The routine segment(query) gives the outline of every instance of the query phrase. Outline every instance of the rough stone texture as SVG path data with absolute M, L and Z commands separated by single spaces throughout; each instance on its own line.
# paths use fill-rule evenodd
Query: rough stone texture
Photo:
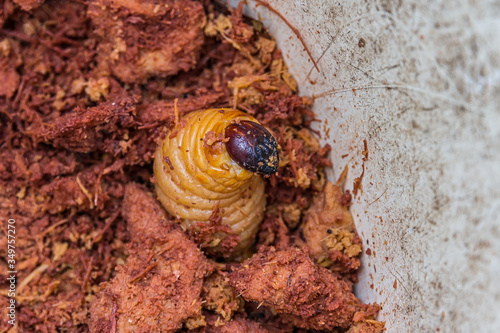
M 500 285 L 497 281 L 500 274 L 500 102 L 500 6 L 498 1 L 457 1 L 447 0 L 430 2 L 381 0 L 364 2 L 335 2 L 324 0 L 318 2 L 269 0 L 270 5 L 276 8 L 300 31 L 318 64 L 320 73 L 316 71 L 299 41 L 288 27 L 264 6 L 255 7 L 255 1 L 245 7 L 246 14 L 260 17 L 276 38 L 292 72 L 298 80 L 302 95 L 317 95 L 314 108 L 322 122 L 318 127 L 324 134 L 322 140 L 331 144 L 334 167 L 329 177 L 335 180 L 347 164 L 350 170 L 345 188 L 352 189 L 354 179 L 362 174 L 363 140 L 367 140 L 369 153 L 362 182 L 362 188 L 355 197 L 352 211 L 365 248 L 371 255 L 364 255 L 357 295 L 367 302 L 379 301 L 383 307 L 379 320 L 387 320 L 387 332 L 500 332 Z

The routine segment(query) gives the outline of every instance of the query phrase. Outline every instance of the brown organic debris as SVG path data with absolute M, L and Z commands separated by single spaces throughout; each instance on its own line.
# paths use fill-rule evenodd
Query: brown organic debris
M 143 1 L 73 1 L 5 0 L 0 10 L 0 212 L 16 221 L 17 327 L 18 332 L 126 332 L 130 331 L 259 332 L 291 332 L 297 327 L 321 329 L 340 326 L 351 332 L 380 332 L 384 325 L 372 319 L 379 307 L 359 304 L 349 289 L 359 263 L 360 242 L 348 210 L 350 196 L 325 181 L 324 167 L 330 167 L 329 145 L 321 146 L 310 128 L 314 115 L 309 108 L 312 100 L 297 95 L 297 86 L 274 42 L 259 22 L 243 17 L 243 3 L 231 12 L 212 2 L 191 0 Z M 255 247 L 260 253 L 249 252 L 237 259 L 251 258 L 243 264 L 213 256 L 215 247 L 230 251 L 238 240 L 222 222 L 216 209 L 209 224 L 199 225 L 190 236 L 178 226 L 179 221 L 165 212 L 153 193 L 152 161 L 156 147 L 168 130 L 177 130 L 186 126 L 181 117 L 192 111 L 233 106 L 251 114 L 275 135 L 281 150 L 279 170 L 267 180 L 266 192 L 268 207 Z M 9 303 L 7 275 L 0 273 L 0 306 L 5 309 Z M 334 301 L 323 292 L 315 293 L 316 287 L 338 295 L 340 313 L 331 312 Z M 7 258 L 6 237 L 0 237 L 0 257 Z M 225 139 L 206 135 L 207 146 Z M 311 303 L 324 307 L 318 313 L 311 313 Z M 0 332 L 12 329 L 2 319 Z M 308 288 L 297 273 L 306 272 Z

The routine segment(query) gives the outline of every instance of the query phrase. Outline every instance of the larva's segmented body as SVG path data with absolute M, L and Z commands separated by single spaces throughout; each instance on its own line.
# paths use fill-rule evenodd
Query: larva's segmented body
M 240 235 L 240 242 L 234 252 L 244 250 L 251 245 L 263 216 L 266 202 L 264 191 L 265 185 L 261 176 L 242 167 L 242 161 L 234 161 L 226 149 L 226 145 L 234 155 L 234 151 L 243 150 L 246 154 L 253 145 L 234 148 L 236 140 L 231 137 L 226 138 L 226 129 L 231 126 L 245 128 L 250 123 L 265 130 L 264 138 L 266 143 L 272 140 L 273 144 L 266 145 L 264 150 L 274 148 L 276 156 L 264 163 L 275 166 L 274 173 L 279 161 L 277 156 L 277 146 L 273 137 L 252 117 L 240 111 L 232 109 L 211 109 L 189 113 L 183 120 L 182 125 L 177 127 L 178 132 L 175 136 L 169 133 L 156 152 L 154 170 L 156 181 L 156 191 L 159 199 L 169 213 L 181 219 L 184 227 L 188 229 L 196 222 L 207 222 L 217 206 L 222 218 L 221 223 L 230 227 L 233 233 Z M 253 133 L 251 128 L 242 135 L 249 135 Z M 264 162 L 258 162 L 258 169 Z M 259 140 L 263 136 L 259 133 Z M 241 141 L 241 136 L 237 138 Z

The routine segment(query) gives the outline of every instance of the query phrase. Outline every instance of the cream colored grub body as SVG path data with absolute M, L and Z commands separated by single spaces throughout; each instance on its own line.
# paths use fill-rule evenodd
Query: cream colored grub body
M 221 223 L 231 227 L 232 232 L 240 236 L 240 242 L 235 250 L 236 252 L 246 249 L 252 244 L 259 225 L 262 220 L 266 202 L 264 191 L 265 185 L 261 176 L 244 169 L 231 159 L 227 152 L 223 141 L 225 128 L 235 121 L 247 120 L 257 122 L 254 118 L 240 111 L 232 109 L 211 109 L 189 113 L 177 127 L 178 133 L 171 138 L 169 132 L 166 138 L 156 151 L 154 170 L 156 181 L 155 187 L 159 199 L 168 212 L 182 220 L 182 226 L 187 229 L 191 228 L 195 222 L 208 222 L 215 209 L 219 208 L 219 213 L 222 218 Z

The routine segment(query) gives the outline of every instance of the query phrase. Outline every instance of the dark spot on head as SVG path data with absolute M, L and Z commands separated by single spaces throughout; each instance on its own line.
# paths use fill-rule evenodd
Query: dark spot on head
M 229 140 L 226 143 L 226 148 L 231 158 L 240 166 L 250 171 L 266 175 L 272 174 L 277 171 L 279 164 L 279 156 L 278 145 L 275 139 L 271 133 L 261 125 L 255 122 L 245 120 L 229 125 L 226 129 L 226 136 Z

